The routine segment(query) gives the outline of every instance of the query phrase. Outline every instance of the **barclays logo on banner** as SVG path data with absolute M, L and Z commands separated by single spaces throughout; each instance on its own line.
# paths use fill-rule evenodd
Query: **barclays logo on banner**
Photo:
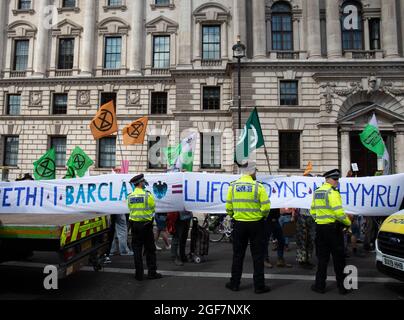
M 158 183 L 154 183 L 153 186 L 153 192 L 156 198 L 159 200 L 164 199 L 162 198 L 166 197 L 168 191 L 168 187 L 167 183 L 162 183 L 162 181 L 158 181 Z

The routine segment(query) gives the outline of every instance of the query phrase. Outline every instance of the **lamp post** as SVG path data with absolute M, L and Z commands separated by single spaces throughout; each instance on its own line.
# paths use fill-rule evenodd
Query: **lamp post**
M 241 59 L 243 59 L 246 55 L 246 47 L 245 45 L 241 43 L 240 36 L 238 36 L 238 41 L 236 42 L 238 43 L 233 46 L 233 57 L 237 59 L 238 67 L 238 129 L 242 130 L 241 113 Z

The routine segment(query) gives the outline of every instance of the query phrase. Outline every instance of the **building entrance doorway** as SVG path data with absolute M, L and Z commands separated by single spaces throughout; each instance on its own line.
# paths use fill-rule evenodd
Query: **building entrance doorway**
M 351 158 L 351 163 L 357 163 L 359 171 L 357 174 L 358 177 L 374 176 L 378 169 L 378 162 L 377 155 L 371 151 L 364 147 L 360 139 L 361 132 L 355 131 L 350 134 Z M 382 133 L 383 138 L 390 155 L 390 174 L 393 167 L 394 160 L 392 157 L 394 135 L 393 133 Z

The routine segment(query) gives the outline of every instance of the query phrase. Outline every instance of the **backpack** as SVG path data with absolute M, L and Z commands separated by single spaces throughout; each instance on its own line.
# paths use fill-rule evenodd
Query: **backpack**
M 177 212 L 173 212 L 171 213 L 167 213 L 166 226 L 167 224 L 167 232 L 172 235 L 174 235 L 176 232 L 175 224 L 179 217 L 179 213 Z

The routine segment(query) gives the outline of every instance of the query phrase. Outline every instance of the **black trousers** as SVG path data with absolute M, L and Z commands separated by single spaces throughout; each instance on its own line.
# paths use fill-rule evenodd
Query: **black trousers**
M 144 275 L 143 258 L 143 248 L 144 248 L 148 270 L 148 274 L 151 275 L 155 274 L 157 270 L 156 253 L 156 249 L 153 230 L 153 222 L 135 222 L 131 221 L 132 233 L 132 246 L 134 253 L 134 257 L 136 273 L 136 276 L 140 276 L 140 277 Z
M 187 240 L 188 238 L 191 220 L 187 220 L 181 221 L 183 220 L 178 219 L 175 225 L 176 231 L 173 237 L 171 245 L 171 255 L 172 259 L 174 259 L 178 258 L 182 261 L 185 262 L 187 258 L 186 251 Z
M 334 269 L 336 276 L 337 284 L 339 288 L 344 288 L 344 278 L 345 280 L 344 270 L 346 265 L 344 253 L 344 236 L 342 228 L 337 224 L 333 224 L 329 225 L 316 225 L 316 247 L 318 262 L 318 268 L 316 276 L 316 287 L 320 289 L 326 289 L 327 270 L 330 258 L 332 254 L 334 265 Z
M 237 221 L 234 223 L 233 238 L 233 254 L 232 275 L 231 282 L 235 287 L 240 285 L 243 269 L 243 265 L 246 251 L 249 241 L 250 243 L 250 248 L 253 259 L 254 269 L 254 283 L 255 289 L 260 289 L 265 286 L 264 267 L 264 256 L 265 234 L 265 221 L 263 220 L 256 222 L 241 222 Z

